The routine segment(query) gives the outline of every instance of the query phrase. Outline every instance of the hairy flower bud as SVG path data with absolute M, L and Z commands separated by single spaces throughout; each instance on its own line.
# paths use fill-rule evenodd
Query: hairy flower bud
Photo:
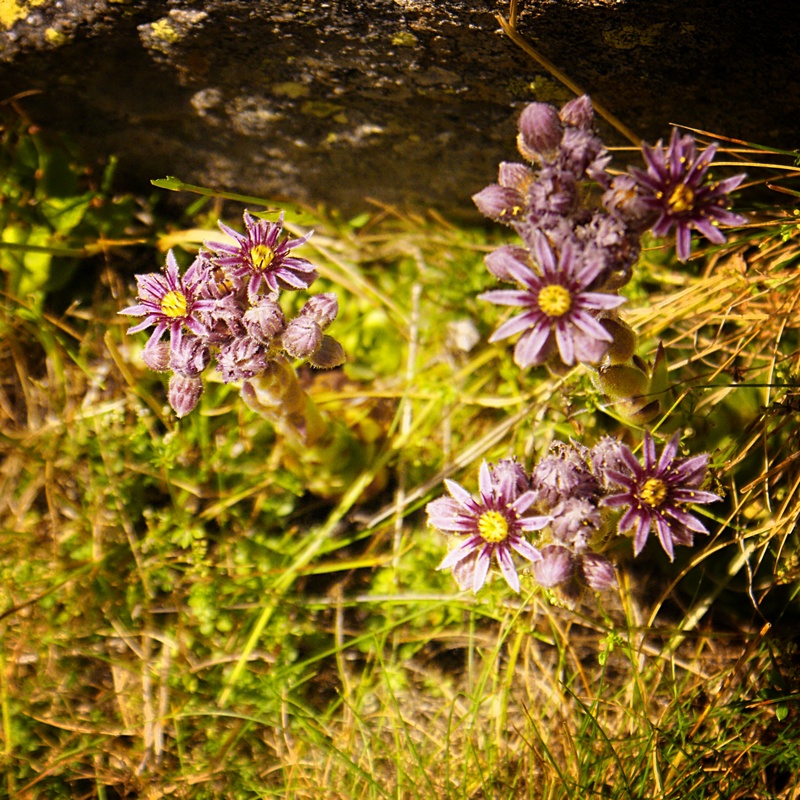
M 300 311 L 300 316 L 309 317 L 315 321 L 323 331 L 331 324 L 338 314 L 338 299 L 335 293 L 322 293 L 313 296 L 306 302 Z
M 587 552 L 581 556 L 580 565 L 582 576 L 586 584 L 592 589 L 599 591 L 607 590 L 614 587 L 617 583 L 615 570 L 613 564 L 605 557 L 595 553 Z
M 574 561 L 571 552 L 565 547 L 557 545 L 548 545 L 541 550 L 542 558 L 533 563 L 533 571 L 536 582 L 544 588 L 552 588 L 569 580 L 573 574 Z
M 608 316 L 600 318 L 599 322 L 613 338 L 606 353 L 603 365 L 620 364 L 629 360 L 634 355 L 636 346 L 636 334 L 630 326 L 617 317 Z
M 197 337 L 184 335 L 171 350 L 170 355 L 169 367 L 177 374 L 187 377 L 197 377 L 209 365 L 211 356 L 209 348 L 205 341 Z
M 623 174 L 612 177 L 610 188 L 602 196 L 602 204 L 614 216 L 623 220 L 627 227 L 639 234 L 651 226 L 657 217 L 639 192 L 637 180 L 631 174 Z
M 647 393 L 650 382 L 649 374 L 635 366 L 631 364 L 616 364 L 601 368 L 594 377 L 595 384 L 602 393 L 613 400 L 637 398 Z
M 152 370 L 158 372 L 164 372 L 169 369 L 170 355 L 170 347 L 168 343 L 164 342 L 158 342 L 154 344 L 148 344 L 144 349 L 142 353 L 142 358 L 147 367 Z
M 591 101 L 588 95 L 583 95 L 567 103 L 562 108 L 559 115 L 561 122 L 567 125 L 583 129 L 587 129 L 592 125 L 594 118 L 594 112 Z
M 168 402 L 180 419 L 189 414 L 196 406 L 203 391 L 203 383 L 199 377 L 189 377 L 176 373 L 170 377 L 168 389 Z
M 301 315 L 290 322 L 283 333 L 281 339 L 283 348 L 287 354 L 294 358 L 307 359 L 318 351 L 322 345 L 323 335 L 320 325 L 309 315 Z
M 345 353 L 342 345 L 331 336 L 324 335 L 320 346 L 315 353 L 308 357 L 308 361 L 311 366 L 322 369 L 331 369 L 345 363 L 346 359 Z
M 535 178 L 534 174 L 531 168 L 523 164 L 515 162 L 500 162 L 498 170 L 498 184 L 502 187 L 506 187 L 514 189 L 522 193 L 526 193 Z
M 220 347 L 217 356 L 217 367 L 225 383 L 252 378 L 265 370 L 268 363 L 264 347 L 252 338 L 244 337 L 245 338 L 234 339 Z
M 472 196 L 473 201 L 481 213 L 491 220 L 505 224 L 510 224 L 515 221 L 523 218 L 526 210 L 527 204 L 522 194 L 515 188 L 503 186 L 496 184 L 491 184 Z
M 523 110 L 518 123 L 519 132 L 518 141 L 518 149 L 525 158 L 534 161 L 542 159 L 546 160 L 555 153 L 561 141 L 563 130 L 557 111 L 553 106 L 543 103 L 531 103 Z
M 244 324 L 249 335 L 262 344 L 268 344 L 282 332 L 286 326 L 285 316 L 279 304 L 268 298 L 261 298 L 257 304 L 246 311 L 243 317 Z

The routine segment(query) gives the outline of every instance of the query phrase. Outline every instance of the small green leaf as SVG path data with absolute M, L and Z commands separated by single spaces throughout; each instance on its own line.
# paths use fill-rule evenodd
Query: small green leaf
M 67 233 L 74 229 L 82 220 L 93 199 L 93 193 L 87 193 L 83 195 L 68 197 L 47 197 L 40 202 L 41 211 L 46 220 L 53 226 L 54 230 L 63 233 Z

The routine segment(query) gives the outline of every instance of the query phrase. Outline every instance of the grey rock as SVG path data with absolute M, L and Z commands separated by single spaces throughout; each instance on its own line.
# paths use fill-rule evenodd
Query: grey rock
M 36 90 L 13 103 L 39 125 L 69 134 L 92 156 L 120 155 L 119 187 L 136 192 L 149 191 L 149 179 L 175 175 L 188 182 L 252 195 L 332 205 L 349 213 L 366 208 L 368 198 L 413 209 L 432 207 L 458 217 L 477 216 L 469 196 L 495 179 L 498 161 L 515 159 L 516 116 L 528 101 L 561 103 L 574 96 L 500 32 L 495 13 L 508 14 L 507 3 L 490 0 L 274 0 L 199 0 L 195 2 L 128 0 L 14 0 L 0 7 L 0 102 Z M 719 0 L 530 0 L 520 3 L 519 33 L 640 136 L 650 141 L 667 136 L 672 122 L 783 148 L 795 147 L 800 111 L 796 4 Z M 603 133 L 611 144 L 626 143 L 606 125 Z

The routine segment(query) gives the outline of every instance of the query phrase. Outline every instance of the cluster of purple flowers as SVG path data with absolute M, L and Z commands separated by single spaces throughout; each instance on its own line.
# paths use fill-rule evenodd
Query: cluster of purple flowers
M 676 434 L 657 457 L 653 435 L 645 433 L 642 463 L 621 441 L 607 436 L 591 449 L 575 443 L 556 442 L 529 474 L 516 460 L 505 459 L 492 466 L 483 461 L 479 475 L 479 495 L 473 496 L 454 481 L 445 481 L 450 496 L 436 499 L 426 505 L 430 526 L 463 539 L 443 559 L 438 569 L 451 569 L 461 589 L 480 590 L 494 559 L 509 586 L 518 593 L 521 587 L 514 560 L 515 553 L 530 562 L 532 577 L 542 587 L 607 589 L 616 585 L 615 567 L 604 553 L 613 537 L 604 508 L 625 509 L 617 522 L 617 533 L 633 536 L 635 556 L 641 552 L 652 528 L 671 561 L 674 557 L 674 545 L 692 545 L 694 533 L 708 533 L 702 523 L 686 509 L 690 505 L 719 501 L 718 495 L 699 489 L 707 476 L 708 454 L 677 458 L 679 438 Z
M 497 341 L 521 333 L 514 350 L 515 362 L 522 368 L 547 364 L 555 369 L 580 363 L 598 365 L 611 347 L 618 321 L 614 310 L 625 301 L 616 292 L 629 281 L 640 252 L 641 234 L 649 228 L 660 237 L 677 230 L 677 257 L 684 262 L 690 256 L 692 227 L 717 244 L 726 241 L 718 226 L 741 224 L 745 219 L 727 210 L 728 195 L 743 181 L 743 174 L 718 182 L 708 180 L 707 171 L 717 149 L 713 144 L 698 155 L 693 137 L 673 134 L 668 148 L 642 146 L 648 170 L 634 169 L 616 177 L 606 170 L 611 158 L 593 129 L 594 115 L 590 99 L 585 95 L 566 104 L 560 111 L 545 103 L 532 103 L 524 109 L 519 119 L 518 150 L 528 163 L 500 163 L 498 181 L 472 196 L 480 211 L 490 219 L 512 226 L 522 239 L 522 246 L 504 245 L 485 258 L 488 269 L 500 280 L 518 284 L 521 289 L 489 291 L 479 297 L 496 304 L 520 307 L 523 311 L 499 326 L 489 341 Z M 592 194 L 600 196 L 600 204 L 588 202 Z
M 266 372 L 275 361 L 301 358 L 317 368 L 330 368 L 344 363 L 344 352 L 340 344 L 324 332 L 339 312 L 335 293 L 313 295 L 293 320 L 287 320 L 279 301 L 281 291 L 308 289 L 318 275 L 311 262 L 290 254 L 293 249 L 306 242 L 311 234 L 295 239 L 283 234 L 283 214 L 275 224 L 244 213 L 245 233 L 241 234 L 219 222 L 221 228 L 234 243 L 207 243 L 182 276 L 172 250 L 168 254 L 165 272 L 137 275 L 138 303 L 119 312 L 124 315 L 145 317 L 127 331 L 131 334 L 155 326 L 142 355 L 147 366 L 157 371 L 171 371 L 168 395 L 169 403 L 180 418 L 194 410 L 203 390 L 201 375 L 215 357 L 216 368 L 225 383 L 243 381 L 243 397 L 247 397 L 247 382 Z M 162 341 L 168 331 L 169 341 Z

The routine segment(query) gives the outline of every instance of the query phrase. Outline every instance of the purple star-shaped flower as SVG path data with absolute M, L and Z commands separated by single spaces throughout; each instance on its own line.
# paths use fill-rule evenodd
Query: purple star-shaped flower
M 535 493 L 527 489 L 523 490 L 525 481 L 520 481 L 515 462 L 502 459 L 494 469 L 483 460 L 479 473 L 479 495 L 474 497 L 454 481 L 444 480 L 451 497 L 442 497 L 427 503 L 428 524 L 442 531 L 465 537 L 465 541 L 446 556 L 437 569 L 452 569 L 455 577 L 462 589 L 472 589 L 476 594 L 483 584 L 494 557 L 508 585 L 516 592 L 520 592 L 520 584 L 512 556 L 514 551 L 533 563 L 541 558 L 541 553 L 524 538 L 524 532 L 540 530 L 548 524 L 549 516 L 522 516 L 535 501 Z
M 169 330 L 172 350 L 179 347 L 183 325 L 197 335 L 203 337 L 208 335 L 208 330 L 201 317 L 202 313 L 212 311 L 216 305 L 216 300 L 202 298 L 201 293 L 203 285 L 208 279 L 209 274 L 208 263 L 204 256 L 198 256 L 182 277 L 179 273 L 179 267 L 171 249 L 167 255 L 167 267 L 163 274 L 157 273 L 136 276 L 139 303 L 122 310 L 120 314 L 134 316 L 146 316 L 143 321 L 128 329 L 127 334 L 135 333 L 155 324 L 155 328 L 145 348 L 153 348 L 167 330 Z
M 626 299 L 617 295 L 585 291 L 605 267 L 598 259 L 583 264 L 569 239 L 563 243 L 558 261 L 544 234 L 537 232 L 533 237 L 533 257 L 542 272 L 538 274 L 526 264 L 518 260 L 509 249 L 500 249 L 494 257 L 503 264 L 494 264 L 493 272 L 501 271 L 511 276 L 525 288 L 521 290 L 496 290 L 483 293 L 478 298 L 500 305 L 519 306 L 525 310 L 501 325 L 490 337 L 489 342 L 495 342 L 523 332 L 515 347 L 514 360 L 522 368 L 543 364 L 554 354 L 556 347 L 563 363 L 571 366 L 577 361 L 594 364 L 600 361 L 613 338 L 595 318 L 597 312 L 618 307 Z
M 634 529 L 634 553 L 638 556 L 645 544 L 650 530 L 654 527 L 663 548 L 672 561 L 674 558 L 674 545 L 692 545 L 694 533 L 708 533 L 703 524 L 685 509 L 688 504 L 702 504 L 720 501 L 720 497 L 710 492 L 698 490 L 707 472 L 708 454 L 703 454 L 688 458 L 677 458 L 679 435 L 675 435 L 664 447 L 661 456 L 657 458 L 654 440 L 650 432 L 645 432 L 643 444 L 643 464 L 638 461 L 627 446 L 620 445 L 620 469 L 607 468 L 606 474 L 610 482 L 619 485 L 625 491 L 607 496 L 600 503 L 614 507 L 627 507 L 619 522 L 619 533 Z
M 266 284 L 269 293 L 276 294 L 282 289 L 307 289 L 319 275 L 308 260 L 290 255 L 290 251 L 308 241 L 311 232 L 298 239 L 288 237 L 280 238 L 283 231 L 283 212 L 276 223 L 254 219 L 246 210 L 243 217 L 247 233 L 241 234 L 221 222 L 217 223 L 222 231 L 235 240 L 236 244 L 206 243 L 206 247 L 214 252 L 213 262 L 227 271 L 234 280 L 246 281 L 248 298 L 254 306 L 257 302 L 262 283 Z
M 727 210 L 728 196 L 744 179 L 745 175 L 741 174 L 716 182 L 707 180 L 707 172 L 717 150 L 717 144 L 711 144 L 698 156 L 695 140 L 691 135 L 679 136 L 677 129 L 673 129 L 669 145 L 666 149 L 660 141 L 653 147 L 643 144 L 643 154 L 647 167 L 646 171 L 631 167 L 630 171 L 638 185 L 642 204 L 658 217 L 652 227 L 653 234 L 660 237 L 668 234 L 671 229 L 676 229 L 676 250 L 679 261 L 686 261 L 691 253 L 691 228 L 696 229 L 713 243 L 722 244 L 727 240 L 718 225 L 739 225 L 746 222 L 746 218 Z

